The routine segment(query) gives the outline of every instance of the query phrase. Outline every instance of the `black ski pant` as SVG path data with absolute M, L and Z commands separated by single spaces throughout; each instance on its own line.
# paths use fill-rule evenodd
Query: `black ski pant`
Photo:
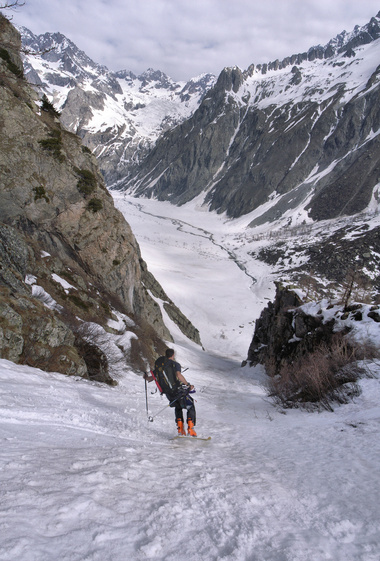
M 196 412 L 193 398 L 188 395 L 185 396 L 180 398 L 173 403 L 173 405 L 175 408 L 175 417 L 176 421 L 179 420 L 184 421 L 183 413 L 183 409 L 187 409 L 187 423 L 190 419 L 196 425 Z

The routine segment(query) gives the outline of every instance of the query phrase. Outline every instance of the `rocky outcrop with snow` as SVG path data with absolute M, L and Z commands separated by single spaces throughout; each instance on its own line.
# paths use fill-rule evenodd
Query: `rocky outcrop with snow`
M 308 402 L 328 402 L 337 398 L 346 400 L 345 391 L 352 392 L 353 386 L 343 387 L 356 381 L 359 374 L 364 372 L 357 360 L 379 356 L 377 337 L 371 340 L 371 333 L 378 333 L 378 324 L 380 320 L 380 305 L 367 305 L 349 302 L 348 292 L 344 303 L 327 299 L 317 302 L 308 300 L 302 292 L 277 283 L 275 297 L 262 312 L 256 322 L 254 335 L 248 351 L 248 360 L 251 365 L 264 364 L 267 372 L 274 379 L 273 384 L 274 393 L 285 406 Z

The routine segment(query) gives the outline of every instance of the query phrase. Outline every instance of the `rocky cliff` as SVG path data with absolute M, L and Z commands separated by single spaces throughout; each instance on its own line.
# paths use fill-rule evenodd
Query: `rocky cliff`
M 162 299 L 167 306 L 176 308 L 163 292 L 155 300 L 148 294 L 153 281 L 141 257 L 138 245 L 129 226 L 114 205 L 111 197 L 106 189 L 95 158 L 78 137 L 63 128 L 56 110 L 45 98 L 42 103 L 24 79 L 20 51 L 20 35 L 5 17 L 0 16 L 0 188 L 1 196 L 0 221 L 0 356 L 11 360 L 65 373 L 105 380 L 109 379 L 104 356 L 83 335 L 83 324 L 97 323 L 110 331 L 109 322 L 122 313 L 124 329 L 131 332 L 132 344 L 125 357 L 135 366 L 140 367 L 164 346 L 163 340 L 172 340 L 163 320 L 157 300 Z M 196 336 L 196 331 L 177 309 L 176 317 L 183 331 L 191 327 L 190 336 Z

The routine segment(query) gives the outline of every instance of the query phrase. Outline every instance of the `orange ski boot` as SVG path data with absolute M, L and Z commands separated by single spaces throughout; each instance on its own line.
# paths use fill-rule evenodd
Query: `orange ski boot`
M 188 421 L 188 436 L 191 436 L 196 437 L 197 435 L 197 434 L 194 428 L 194 424 L 192 420 L 190 418 Z
M 181 436 L 186 436 L 186 432 L 184 428 L 184 424 L 182 420 L 178 419 L 177 420 L 177 425 L 178 435 Z

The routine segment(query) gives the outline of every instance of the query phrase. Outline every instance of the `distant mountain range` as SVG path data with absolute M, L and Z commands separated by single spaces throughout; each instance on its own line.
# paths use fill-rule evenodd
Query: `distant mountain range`
M 126 178 L 122 186 L 138 195 L 151 196 L 181 204 L 199 196 L 212 209 L 234 218 L 252 212 L 252 225 L 258 225 L 284 217 L 284 223 L 296 223 L 308 218 L 319 220 L 360 212 L 368 206 L 373 196 L 377 196 L 380 177 L 380 65 L 380 20 L 378 15 L 365 26 L 340 35 L 323 47 L 313 47 L 307 52 L 265 65 L 251 66 L 243 72 L 238 68 L 226 68 L 203 99 L 197 111 L 187 120 L 162 136 L 131 178 Z
M 184 83 L 176 83 L 159 71 L 149 70 L 138 77 L 127 71 L 113 73 L 96 64 L 60 33 L 37 36 L 22 28 L 23 45 L 38 50 L 55 48 L 46 54 L 26 57 L 25 67 L 28 78 L 39 86 L 62 112 L 62 121 L 68 129 L 79 134 L 98 157 L 102 171 L 110 188 L 125 189 L 139 196 L 153 196 L 180 205 L 198 196 L 212 209 L 234 218 L 252 212 L 252 224 L 257 225 L 282 218 L 289 224 L 309 219 L 320 220 L 362 212 L 378 194 L 380 175 L 380 112 L 379 93 L 380 13 L 366 25 L 339 35 L 324 46 L 314 46 L 308 51 L 266 64 L 251 65 L 245 72 L 235 68 L 225 68 L 217 79 L 211 75 L 205 75 Z
M 97 157 L 108 187 L 130 175 L 134 166 L 140 162 L 153 146 L 161 134 L 192 115 L 205 93 L 216 82 L 216 77 L 210 74 L 202 75 L 187 82 L 175 82 L 161 71 L 149 69 L 138 77 L 126 70 L 113 72 L 93 61 L 71 41 L 60 33 L 47 33 L 37 36 L 23 26 L 20 30 L 23 46 L 38 55 L 25 55 L 24 60 L 25 75 L 32 84 L 36 84 L 41 94 L 45 93 L 57 109 L 62 112 L 61 121 L 68 130 L 79 135 Z

